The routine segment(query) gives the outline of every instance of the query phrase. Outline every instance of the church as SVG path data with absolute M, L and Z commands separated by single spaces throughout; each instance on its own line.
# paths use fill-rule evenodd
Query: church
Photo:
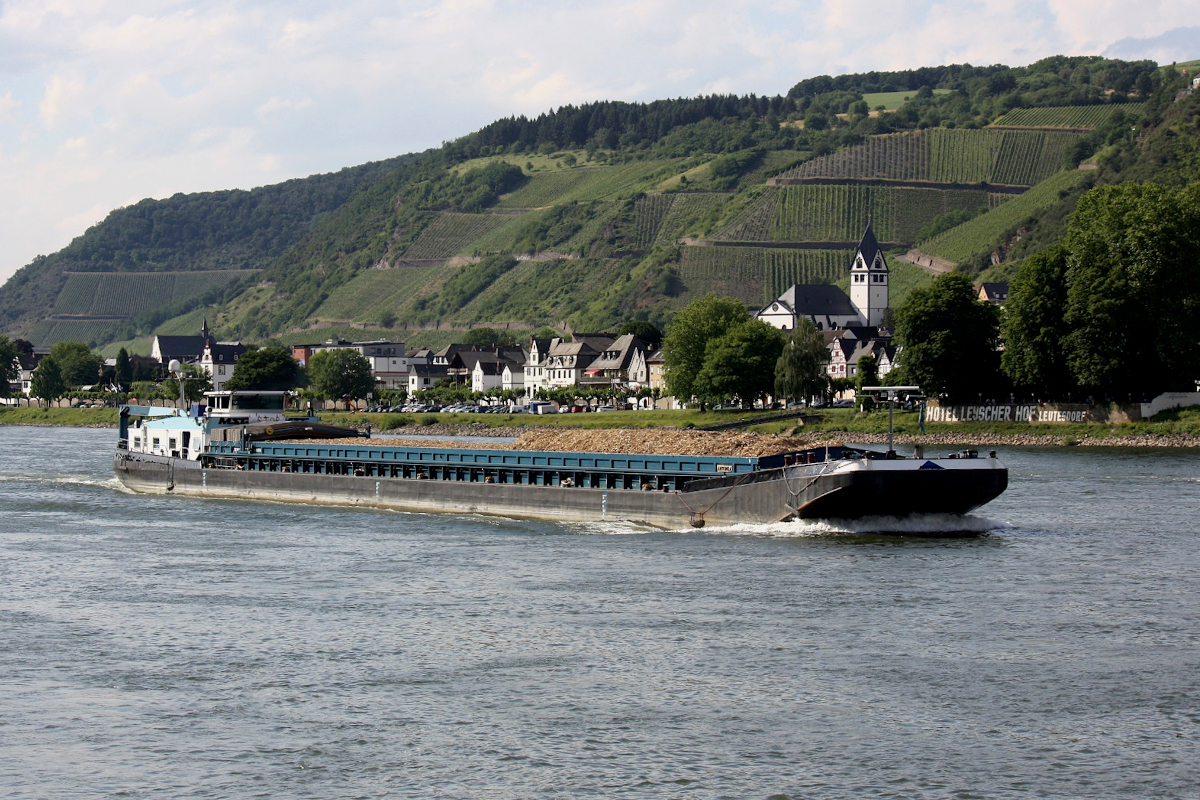
M 889 301 L 889 272 L 884 256 L 869 223 L 857 248 L 851 270 L 850 295 L 833 285 L 794 285 L 776 300 L 757 314 L 756 317 L 784 331 L 794 330 L 800 317 L 808 317 L 819 330 L 825 331 L 852 328 L 882 326 Z

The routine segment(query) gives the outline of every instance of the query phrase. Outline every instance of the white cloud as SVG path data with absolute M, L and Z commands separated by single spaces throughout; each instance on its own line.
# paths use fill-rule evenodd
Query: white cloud
M 545 0 L 342 0 L 336 4 L 314 0 L 6 0 L 0 4 L 0 172 L 6 191 L 0 198 L 0 281 L 39 252 L 55 251 L 110 209 L 146 196 L 259 185 L 435 146 L 508 114 L 534 114 L 566 104 L 603 99 L 642 100 L 717 92 L 770 94 L 786 92 L 796 81 L 812 75 L 941 64 L 952 61 L 1023 63 L 1059 52 L 1096 52 L 1118 40 L 1125 58 L 1175 45 L 1152 39 L 1189 22 L 1187 5 L 1158 0 L 1137 6 L 1114 0 L 621 0 L 569 5 Z
M 16 110 L 20 107 L 21 102 L 13 97 L 13 93 L 10 91 L 0 95 L 0 122 L 8 120 L 14 117 Z

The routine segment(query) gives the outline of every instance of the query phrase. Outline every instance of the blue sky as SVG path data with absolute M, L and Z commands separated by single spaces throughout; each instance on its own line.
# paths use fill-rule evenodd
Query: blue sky
M 1200 27 L 1194 3 L 1104 0 L 948 0 L 942 3 L 893 0 L 778 0 L 767 2 L 688 0 L 619 0 L 576 4 L 490 0 L 289 2 L 226 0 L 0 0 L 0 276 L 1 282 L 38 254 L 56 251 L 118 206 L 175 193 L 258 186 L 435 146 L 504 116 L 597 99 L 648 100 L 715 92 L 776 94 L 808 76 L 959 62 L 1022 64 L 1056 53 L 1108 55 L 1169 61 L 1200 58 Z

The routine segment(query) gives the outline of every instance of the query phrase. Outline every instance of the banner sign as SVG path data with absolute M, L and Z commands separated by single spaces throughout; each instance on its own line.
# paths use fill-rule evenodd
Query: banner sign
M 947 423 L 984 421 L 993 422 L 1061 423 L 1086 422 L 1089 416 L 1089 407 L 1085 405 L 1053 406 L 1026 404 L 970 405 L 941 406 L 935 401 L 930 401 L 926 410 L 925 421 L 930 422 L 943 422 Z

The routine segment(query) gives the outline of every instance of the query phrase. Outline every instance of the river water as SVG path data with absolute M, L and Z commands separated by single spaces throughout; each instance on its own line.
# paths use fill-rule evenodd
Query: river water
M 1200 454 L 1186 451 L 1000 450 L 1012 470 L 1010 490 L 967 523 L 981 533 L 967 537 L 889 536 L 802 523 L 682 532 L 130 495 L 120 490 L 109 469 L 114 430 L 0 428 L 0 796 L 7 798 L 660 798 L 1194 798 L 1200 795 Z

